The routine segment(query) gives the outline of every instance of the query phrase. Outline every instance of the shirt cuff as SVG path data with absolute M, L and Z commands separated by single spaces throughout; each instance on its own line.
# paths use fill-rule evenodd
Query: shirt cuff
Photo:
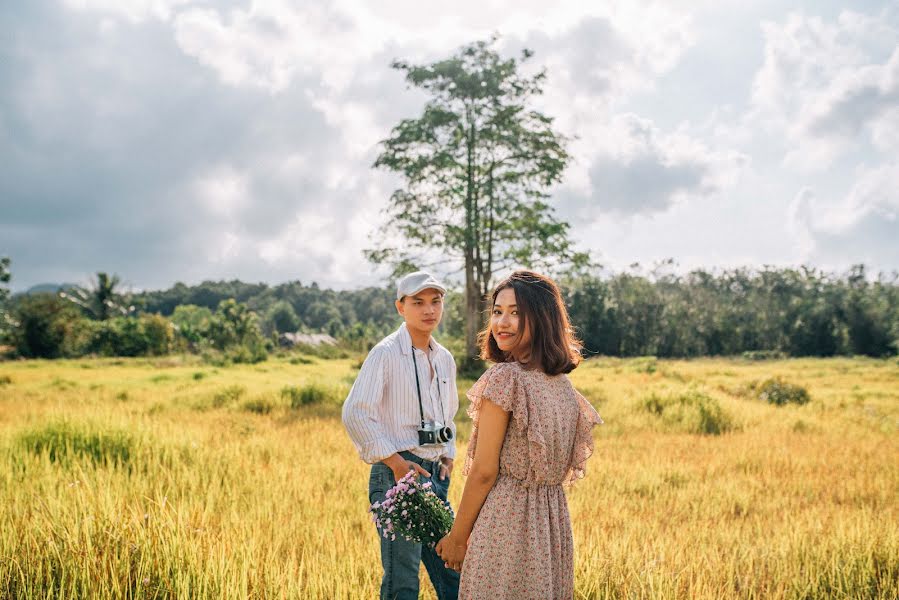
M 363 461 L 369 464 L 375 464 L 392 455 L 397 451 L 385 440 L 381 439 L 377 439 L 360 447 L 359 452 Z

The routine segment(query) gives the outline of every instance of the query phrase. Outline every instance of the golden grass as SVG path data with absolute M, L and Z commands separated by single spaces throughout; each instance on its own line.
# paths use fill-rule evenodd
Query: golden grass
M 367 467 L 358 460 L 340 423 L 338 400 L 353 381 L 355 360 L 315 361 L 307 366 L 276 358 L 260 365 L 213 368 L 185 358 L 121 360 L 27 361 L 0 364 L 0 598 L 375 598 L 380 575 L 376 534 L 367 517 Z M 899 594 L 899 366 L 895 360 L 843 359 L 754 362 L 719 359 L 675 361 L 595 359 L 573 373 L 574 384 L 594 402 L 607 424 L 596 430 L 597 450 L 586 479 L 569 491 L 576 547 L 576 598 L 896 598 Z M 642 400 L 651 395 L 701 393 L 717 402 L 734 427 L 722 435 L 692 435 L 687 425 L 646 412 Z M 128 459 L 116 465 L 103 462 L 104 438 L 66 447 L 67 459 L 52 461 L 48 452 L 35 453 L 23 440 L 39 439 L 53 428 L 67 436 L 90 431 L 129 443 Z M 805 406 L 772 407 L 753 397 L 749 383 L 773 376 L 807 387 L 813 400 Z M 314 383 L 332 392 L 324 403 L 291 410 L 285 387 Z M 463 408 L 458 419 L 463 446 L 470 429 Z M 457 503 L 463 486 L 461 476 L 452 483 L 451 499 Z M 423 597 L 435 597 L 423 574 Z

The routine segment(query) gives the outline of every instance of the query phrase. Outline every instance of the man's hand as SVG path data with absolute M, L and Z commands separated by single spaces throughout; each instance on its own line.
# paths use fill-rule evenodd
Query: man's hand
M 439 471 L 439 477 L 441 481 L 445 480 L 446 478 L 450 476 L 454 467 L 454 459 L 446 457 L 441 457 L 441 465 Z
M 443 559 L 446 567 L 455 571 L 461 572 L 464 559 L 467 549 L 467 543 L 460 543 L 454 538 L 451 532 L 440 540 L 435 548 L 436 553 Z
M 405 476 L 410 470 L 414 471 L 418 474 L 430 478 L 431 474 L 416 463 L 405 459 L 398 454 L 394 454 L 382 461 L 392 470 L 392 471 L 397 482 Z

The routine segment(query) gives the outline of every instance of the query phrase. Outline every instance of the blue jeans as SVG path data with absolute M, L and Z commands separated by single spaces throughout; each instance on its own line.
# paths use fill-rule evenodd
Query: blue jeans
M 399 536 L 394 540 L 386 539 L 379 532 L 381 560 L 384 573 L 380 590 L 380 600 L 417 600 L 419 595 L 419 566 L 423 561 L 439 600 L 457 600 L 460 577 L 458 573 L 444 566 L 444 562 L 436 553 L 434 549 L 407 540 Z M 382 463 L 372 464 L 369 485 L 369 503 L 383 502 L 387 490 L 394 486 L 396 482 L 392 470 Z M 440 463 L 424 460 L 408 452 L 401 452 L 400 455 L 419 464 L 430 473 L 434 491 L 441 499 L 446 500 L 450 481 L 449 477 L 441 481 L 439 477 Z

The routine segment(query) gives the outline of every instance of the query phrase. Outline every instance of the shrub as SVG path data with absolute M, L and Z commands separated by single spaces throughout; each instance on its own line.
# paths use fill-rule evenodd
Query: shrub
M 64 300 L 53 294 L 41 293 L 27 296 L 17 300 L 12 312 L 12 320 L 16 326 L 12 329 L 10 341 L 19 355 L 28 358 L 57 358 L 66 354 L 66 340 L 73 328 L 74 324 L 81 320 L 78 312 L 71 303 Z
M 232 385 L 221 389 L 214 393 L 212 399 L 212 406 L 218 408 L 237 401 L 246 393 L 246 388 L 239 385 Z
M 723 410 L 717 400 L 699 391 L 691 390 L 683 393 L 661 396 L 654 393 L 644 399 L 642 403 L 643 410 L 659 418 L 666 424 L 675 429 L 697 434 L 718 435 L 734 428 L 731 417 Z
M 292 351 L 301 353 L 305 355 L 327 360 L 336 359 L 347 359 L 350 355 L 346 350 L 337 346 L 325 343 L 321 343 L 316 345 L 300 343 L 292 346 Z
M 142 315 L 138 317 L 119 317 L 101 321 L 92 321 L 82 320 L 74 330 L 69 344 L 71 348 L 70 353 L 75 355 L 94 354 L 105 356 L 158 356 L 167 354 L 172 350 L 174 341 L 174 327 L 168 319 L 159 315 Z
M 771 378 L 755 386 L 756 393 L 759 399 L 775 405 L 780 406 L 790 403 L 802 405 L 808 403 L 810 399 L 810 395 L 804 387 L 797 385 L 788 383 L 779 378 Z
M 4 376 L 0 376 L 0 386 L 8 385 L 12 384 L 12 378 L 8 375 L 2 375 Z
M 134 454 L 135 441 L 128 432 L 120 430 L 106 430 L 90 427 L 73 425 L 65 420 L 47 425 L 21 434 L 18 439 L 18 446 L 36 455 L 47 454 L 52 462 L 68 465 L 73 459 L 86 458 L 97 465 L 127 465 Z
M 636 357 L 630 361 L 630 368 L 634 371 L 640 373 L 652 374 L 656 372 L 657 368 L 657 360 L 655 356 Z
M 172 347 L 174 342 L 174 327 L 171 321 L 158 314 L 146 314 L 140 316 L 139 321 L 142 328 L 146 346 L 144 354 L 153 355 L 158 356 L 168 354 Z
M 241 406 L 241 408 L 246 411 L 264 415 L 268 414 L 274 409 L 274 403 L 268 396 L 258 396 L 245 401 Z
M 330 401 L 340 402 L 341 400 L 339 391 L 334 388 L 324 386 L 317 383 L 311 383 L 301 387 L 293 386 L 287 386 L 281 389 L 281 397 L 287 401 L 292 409 L 296 409 L 305 406 L 324 403 Z
M 261 341 L 256 340 L 243 345 L 230 346 L 226 353 L 226 359 L 236 364 L 253 364 L 267 360 L 268 355 L 265 346 Z
M 786 354 L 784 352 L 777 350 L 754 350 L 752 351 L 746 351 L 741 354 L 743 359 L 753 361 L 776 360 L 780 360 L 786 358 Z

